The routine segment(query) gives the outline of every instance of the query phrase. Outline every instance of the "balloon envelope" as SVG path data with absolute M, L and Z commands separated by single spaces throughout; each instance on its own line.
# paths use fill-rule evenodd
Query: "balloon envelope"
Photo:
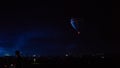
M 76 30 L 78 33 L 79 31 L 79 22 L 75 19 L 72 18 L 70 21 L 71 25 L 75 31 Z

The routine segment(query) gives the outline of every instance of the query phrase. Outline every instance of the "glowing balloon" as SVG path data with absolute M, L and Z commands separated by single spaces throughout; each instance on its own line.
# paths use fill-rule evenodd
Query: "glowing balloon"
M 71 18 L 70 22 L 72 27 L 73 27 L 73 29 L 77 31 L 78 34 L 80 34 L 79 27 L 80 22 L 76 19 Z

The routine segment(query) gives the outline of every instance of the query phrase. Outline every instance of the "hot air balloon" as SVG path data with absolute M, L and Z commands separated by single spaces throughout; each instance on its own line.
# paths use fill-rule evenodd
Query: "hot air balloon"
M 70 23 L 73 28 L 78 34 L 79 35 L 80 34 L 80 30 L 78 29 L 80 29 L 79 25 L 80 27 L 80 21 L 78 21 L 78 19 L 71 18 Z

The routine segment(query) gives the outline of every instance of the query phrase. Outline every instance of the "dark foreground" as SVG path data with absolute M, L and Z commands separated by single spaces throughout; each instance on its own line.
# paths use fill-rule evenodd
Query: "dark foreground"
M 90 67 L 95 68 L 107 68 L 112 66 L 112 67 L 116 68 L 118 63 L 115 59 L 111 59 L 114 57 L 102 56 L 90 56 L 76 57 L 72 57 L 68 56 L 70 57 L 37 57 L 35 62 L 33 61 L 33 57 L 24 57 L 22 61 L 22 68 L 41 68 L 48 67 L 46 68 L 54 67 L 58 68 L 56 67 L 65 67 L 70 68 L 68 67 L 77 68 L 81 68 L 79 67 L 86 68 L 92 68 Z M 15 61 L 14 57 L 1 57 L 0 60 L 0 68 L 14 68 L 15 64 L 14 60 Z

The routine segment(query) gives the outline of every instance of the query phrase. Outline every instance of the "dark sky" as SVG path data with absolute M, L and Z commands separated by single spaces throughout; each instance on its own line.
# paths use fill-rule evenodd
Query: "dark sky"
M 90 1 L 84 0 L 83 2 L 82 0 L 78 2 L 72 1 L 59 1 L 55 0 L 57 1 L 41 1 L 37 2 L 29 1 L 14 2 L 16 3 L 10 2 L 6 3 L 6 2 L 3 3 L 0 8 L 0 55 L 7 53 L 13 54 L 14 51 L 18 49 L 19 50 L 24 54 L 29 55 L 36 53 L 38 53 L 41 55 L 62 55 L 66 53 L 71 52 L 72 54 L 87 53 L 110 53 L 112 48 L 110 43 L 109 42 L 110 39 L 108 34 L 110 30 L 109 28 L 110 16 L 108 11 L 109 7 L 108 6 L 107 7 L 105 2 L 99 2 L 94 0 Z M 75 18 L 79 18 L 83 21 L 81 22 L 80 23 L 80 28 L 81 34 L 78 36 L 71 26 L 69 22 L 71 17 Z

